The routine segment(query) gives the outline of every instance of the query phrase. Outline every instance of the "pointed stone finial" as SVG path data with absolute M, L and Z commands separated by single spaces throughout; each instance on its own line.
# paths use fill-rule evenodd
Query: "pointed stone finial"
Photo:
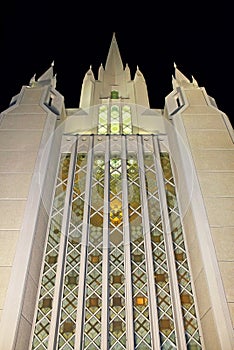
M 125 70 L 125 71 L 129 71 L 130 69 L 128 63 L 126 63 Z
M 29 85 L 32 86 L 35 84 L 36 80 L 36 72 L 30 80 Z
M 188 78 L 178 69 L 176 64 L 174 62 L 175 72 L 175 79 L 180 86 L 189 86 L 187 85 L 191 84 Z
M 172 85 L 173 89 L 175 89 L 179 86 L 173 74 L 172 77 Z
M 31 81 L 35 81 L 36 79 L 36 73 L 34 73 L 33 78 L 32 76 Z
M 56 87 L 57 81 L 57 73 L 56 73 L 53 78 L 52 81 L 52 86 L 55 90 Z
M 196 79 L 192 76 L 192 84 L 196 87 L 198 87 L 198 83 Z

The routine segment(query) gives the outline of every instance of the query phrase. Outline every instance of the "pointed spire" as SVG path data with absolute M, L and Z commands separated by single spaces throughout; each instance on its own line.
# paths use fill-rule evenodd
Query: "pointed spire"
M 192 75 L 192 84 L 196 87 L 198 87 L 199 86 L 197 81 Z
M 179 86 L 173 74 L 172 77 L 172 85 L 173 89 L 175 89 Z
M 92 65 L 90 65 L 89 69 L 86 73 L 84 79 L 85 80 L 89 79 L 90 80 L 94 79 L 95 81 L 95 79 L 92 69 Z
M 41 75 L 38 79 L 37 81 L 40 82 L 38 81 L 52 80 L 54 75 L 53 70 L 54 64 L 54 60 L 51 64 L 51 65 L 48 70 Z
M 141 71 L 140 70 L 138 65 L 137 64 L 137 68 L 134 79 L 136 82 L 136 80 L 140 80 L 145 82 L 145 79 Z
M 56 87 L 57 81 L 57 73 L 56 73 L 53 78 L 52 81 L 52 86 L 55 90 Z
M 123 65 L 119 50 L 118 45 L 116 39 L 115 33 L 113 33 L 113 35 L 107 58 L 105 67 L 105 71 L 112 74 L 113 75 L 115 75 L 123 71 Z
M 36 79 L 36 72 L 30 80 L 29 85 L 29 86 L 33 87 L 35 85 Z
M 191 85 L 191 83 L 189 79 L 178 69 L 176 64 L 174 62 L 175 74 L 175 79 L 178 85 L 185 86 L 183 87 L 190 85 Z
M 131 79 L 131 74 L 130 69 L 128 65 L 128 64 L 127 62 L 125 69 L 125 71 L 126 81 L 130 81 Z
M 101 64 L 98 71 L 98 80 L 101 81 L 103 80 L 103 74 L 104 70 L 102 62 Z

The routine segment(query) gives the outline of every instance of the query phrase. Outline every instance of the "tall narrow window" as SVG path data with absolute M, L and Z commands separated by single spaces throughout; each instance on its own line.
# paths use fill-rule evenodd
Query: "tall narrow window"
M 88 350 L 99 349 L 101 345 L 101 313 L 102 307 L 101 303 L 102 297 L 102 266 L 103 218 L 104 196 L 104 184 L 105 164 L 104 155 L 94 155 L 92 182 L 92 189 L 91 196 L 90 215 L 89 236 L 87 261 L 86 284 L 86 290 L 84 316 L 84 349 Z
M 52 310 L 55 288 L 56 275 L 58 263 L 58 258 L 60 245 L 61 231 L 67 185 L 70 160 L 70 154 L 63 153 L 61 156 L 54 197 L 51 215 L 47 242 L 44 260 L 44 264 L 41 282 L 39 301 L 32 345 L 32 349 L 47 349 L 48 344 L 51 321 Z
M 192 288 L 191 279 L 184 240 L 182 226 L 179 211 L 176 195 L 176 190 L 172 172 L 169 154 L 164 151 L 161 155 L 161 161 L 164 177 L 165 187 L 170 221 L 175 258 L 177 274 L 182 310 L 184 325 L 186 341 L 188 349 L 194 349 L 198 350 L 201 349 L 201 344 L 197 320 L 196 311 Z
M 119 134 L 120 132 L 120 119 L 119 121 L 120 115 L 119 110 L 119 106 L 115 105 L 111 106 L 111 123 L 110 127 L 111 131 L 111 134 Z
M 110 324 L 109 337 L 110 349 L 126 349 L 126 326 L 125 295 L 124 272 L 124 255 L 123 232 L 122 194 L 122 159 L 116 155 L 111 157 L 110 162 L 110 220 L 109 224 L 110 236 L 110 251 L 109 255 L 110 273 L 110 282 L 109 286 L 110 300 L 110 317 L 109 315 Z
M 175 326 L 173 316 L 172 303 L 169 279 L 169 274 L 163 228 L 158 187 L 156 177 L 156 171 L 153 153 L 146 152 L 148 153 L 144 155 L 144 162 L 147 191 L 149 214 L 150 223 L 151 241 L 153 255 L 154 273 L 156 294 L 158 313 L 158 320 L 160 336 L 160 341 L 161 349 L 176 349 L 176 341 Z
M 123 134 L 132 134 L 132 127 L 131 112 L 131 107 L 126 105 L 122 107 L 122 126 Z
M 98 134 L 107 134 L 108 132 L 108 112 L 107 105 L 103 105 L 99 107 L 98 116 Z
M 66 259 L 65 263 L 64 282 L 61 309 L 59 332 L 58 348 L 62 350 L 63 349 L 70 350 L 74 349 L 75 339 L 75 331 L 77 311 L 78 286 L 79 282 L 81 246 L 83 217 L 85 198 L 85 187 L 87 175 L 87 153 L 82 153 L 77 155 L 72 193 L 72 203 L 71 214 L 68 237 Z
M 150 324 L 149 319 L 149 311 L 148 298 L 147 281 L 146 260 L 144 242 L 144 238 L 142 226 L 141 198 L 140 189 L 140 184 L 138 162 L 136 154 L 129 154 L 127 160 L 128 193 L 129 211 L 129 222 L 131 242 L 131 261 L 133 304 L 133 308 L 135 340 L 135 345 L 136 349 L 151 348 Z

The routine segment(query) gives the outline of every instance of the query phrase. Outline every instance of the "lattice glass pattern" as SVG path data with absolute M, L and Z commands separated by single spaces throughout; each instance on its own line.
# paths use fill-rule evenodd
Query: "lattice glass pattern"
M 110 117 L 111 115 L 111 124 L 110 126 L 111 134 L 119 134 L 120 132 L 120 116 L 119 107 L 118 105 L 114 105 L 112 106 L 111 107 L 111 112 Z
M 132 127 L 131 114 L 131 110 L 130 106 L 126 105 L 122 107 L 122 130 L 123 134 L 132 134 Z
M 109 322 L 110 326 L 109 331 L 109 339 L 110 349 L 126 349 L 126 333 L 125 310 L 125 295 L 124 272 L 124 255 L 123 234 L 122 211 L 122 199 L 121 172 L 122 160 L 117 156 L 112 156 L 110 160 L 110 219 L 109 226 L 110 242 L 109 265 L 110 273 L 109 296 L 110 301 Z
M 135 337 L 135 349 L 150 349 L 151 344 L 148 297 L 147 290 L 147 280 L 146 263 L 143 232 L 142 227 L 142 218 L 141 207 L 140 188 L 139 171 L 137 157 L 135 154 L 128 154 L 127 161 L 128 192 L 129 214 L 129 222 L 131 241 L 131 257 L 133 304 L 134 327 Z
M 169 155 L 167 152 L 161 152 L 161 161 L 164 177 L 165 186 L 170 222 L 172 233 L 172 237 L 176 263 L 177 275 L 181 301 L 187 348 L 187 349 L 196 350 L 202 349 L 201 344 L 196 314 L 195 304 L 193 294 L 189 269 L 182 228 L 178 205 L 176 195 L 176 191 L 171 166 Z
M 164 236 L 163 233 L 161 212 L 160 207 L 159 194 L 157 184 L 154 157 L 152 153 L 147 152 L 144 156 L 145 177 L 146 183 L 148 202 L 149 218 L 150 222 L 151 240 L 153 256 L 154 270 L 155 284 L 157 303 L 159 323 L 160 341 L 161 349 L 176 349 L 176 340 L 175 327 L 173 315 L 171 296 L 169 281 L 169 276 Z
M 86 279 L 86 291 L 84 321 L 84 348 L 87 350 L 100 349 L 101 343 L 101 311 L 102 289 L 102 257 L 103 225 L 104 192 L 104 185 L 105 163 L 104 155 L 94 155 L 92 179 L 92 189 L 91 194 L 90 215 L 89 239 L 88 248 L 87 270 Z
M 99 107 L 98 118 L 98 134 L 107 134 L 108 132 L 108 112 L 107 105 L 103 105 Z
M 85 187 L 87 175 L 87 153 L 82 153 L 77 155 L 72 193 L 72 206 L 70 223 L 68 237 L 65 267 L 64 280 L 60 320 L 59 333 L 58 348 L 66 350 L 74 349 L 75 339 L 75 328 L 77 308 L 78 289 L 79 279 L 80 265 L 81 243 L 82 233 L 83 215 L 85 199 Z
M 116 104 L 111 106 L 110 107 L 110 112 L 109 111 L 109 105 L 101 105 L 98 110 L 98 134 L 102 134 L 105 135 L 109 133 L 114 134 L 120 134 L 122 131 L 122 134 L 126 135 L 128 134 L 132 134 L 132 124 L 131 107 L 125 104 L 122 108 L 121 105 Z M 110 113 L 110 120 L 109 119 L 108 114 Z
M 33 339 L 32 345 L 32 349 L 42 350 L 47 349 L 51 318 L 55 284 L 60 241 L 61 229 L 67 185 L 68 176 L 70 160 L 70 154 L 63 153 L 60 158 L 60 162 L 55 191 L 51 216 L 50 218 L 49 231 L 47 242 L 42 276 L 40 293 Z

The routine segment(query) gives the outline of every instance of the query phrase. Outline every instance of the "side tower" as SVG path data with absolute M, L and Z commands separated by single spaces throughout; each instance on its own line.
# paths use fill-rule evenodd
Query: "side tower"
M 218 109 L 214 99 L 207 94 L 205 88 L 199 86 L 193 77 L 191 81 L 175 66 L 175 75 L 172 79 L 173 90 L 165 99 L 165 113 L 170 122 L 167 127 L 169 146 L 172 151 L 177 170 L 178 195 L 183 217 L 183 221 L 190 261 L 193 272 L 193 277 L 206 349 L 233 349 L 233 325 L 234 321 L 233 310 L 234 252 L 233 248 L 234 230 L 234 191 L 233 187 L 234 171 L 234 135 L 232 126 L 227 116 Z M 181 149 L 187 149 L 186 154 Z
M 0 349 L 27 349 L 33 320 L 33 309 L 36 301 L 38 279 L 40 274 L 43 248 L 48 220 L 48 214 L 57 166 L 60 145 L 59 139 L 53 138 L 55 127 L 61 122 L 65 115 L 63 97 L 56 89 L 56 77 L 53 72 L 53 63 L 50 68 L 36 80 L 33 76 L 28 86 L 23 86 L 19 94 L 12 98 L 9 108 L 1 113 L 0 134 L 1 143 L 0 148 L 1 165 L 0 170 L 0 206 L 1 210 L 0 231 L 0 243 L 1 251 L 0 275 L 1 306 Z

